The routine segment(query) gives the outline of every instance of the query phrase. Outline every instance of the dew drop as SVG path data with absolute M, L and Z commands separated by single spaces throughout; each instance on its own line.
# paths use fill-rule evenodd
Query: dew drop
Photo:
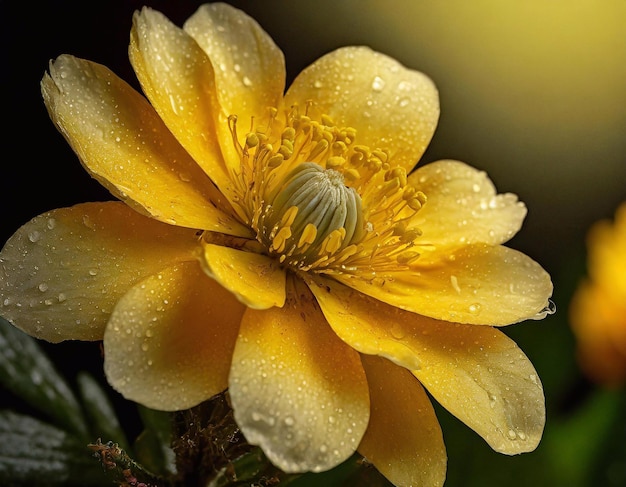
M 53 218 L 49 218 L 47 222 L 47 225 L 48 229 L 52 230 L 53 229 L 56 227 L 56 220 Z
M 41 234 L 39 231 L 35 230 L 34 230 L 29 233 L 28 237 L 30 241 L 30 242 L 34 243 L 40 240 L 41 236 Z
M 517 438 L 517 433 L 512 429 L 511 428 L 508 432 L 508 437 L 512 440 L 513 440 Z
M 385 82 L 381 77 L 377 76 L 373 79 L 372 86 L 372 90 L 378 92 L 382 91 L 385 85 Z
M 474 303 L 469 306 L 468 309 L 471 314 L 475 314 L 479 313 L 481 309 L 481 305 L 478 303 Z
M 294 417 L 288 416 L 286 418 L 285 416 L 284 423 L 285 425 L 290 427 L 294 425 L 295 423 Z
M 38 287 L 39 291 L 44 292 L 48 290 L 48 284 L 44 283 L 40 283 Z
M 242 79 L 242 84 L 243 82 L 244 86 L 249 87 L 253 84 L 250 78 L 246 76 L 245 75 Z
M 98 272 L 96 269 L 90 269 L 88 273 L 89 273 L 90 276 L 96 276 Z
M 401 339 L 405 337 L 406 333 L 404 327 L 399 323 L 394 323 L 391 328 L 391 334 L 394 338 L 399 339 Z

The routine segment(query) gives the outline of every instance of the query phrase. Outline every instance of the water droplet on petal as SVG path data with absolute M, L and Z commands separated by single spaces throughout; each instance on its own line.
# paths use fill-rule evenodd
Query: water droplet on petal
M 372 85 L 372 89 L 377 92 L 378 92 L 382 91 L 385 85 L 385 82 L 381 77 L 377 76 L 373 79 Z

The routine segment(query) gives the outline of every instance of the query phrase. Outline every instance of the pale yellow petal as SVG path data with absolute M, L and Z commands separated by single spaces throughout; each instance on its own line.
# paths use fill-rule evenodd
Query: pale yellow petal
M 311 114 L 326 113 L 337 125 L 354 127 L 357 131 L 357 143 L 388 151 L 393 164 L 410 169 L 416 164 L 433 136 L 439 116 L 438 92 L 430 79 L 420 72 L 408 69 L 390 57 L 365 47 L 345 47 L 332 52 L 319 59 L 301 73 L 288 90 L 285 101 L 286 106 L 298 105 L 304 108 L 310 99 L 312 105 L 309 109 Z
M 6 243 L 0 254 L 0 314 L 30 335 L 53 342 L 70 339 L 89 340 L 102 340 L 105 326 L 116 302 L 138 281 L 173 263 L 194 260 L 197 238 L 193 230 L 167 225 L 140 215 L 120 202 L 82 204 L 42 214 L 20 228 Z
M 236 421 L 249 442 L 260 446 L 271 461 L 285 472 L 323 471 L 336 466 L 354 453 L 366 429 L 369 416 L 369 399 L 367 383 L 358 353 L 337 338 L 326 322 L 309 293 L 305 292 L 287 301 L 284 307 L 260 311 L 248 309 L 243 318 L 240 334 L 235 347 L 229 384 L 229 389 Z
M 441 429 L 431 403 L 420 383 L 409 371 L 395 365 L 385 359 L 379 357 L 364 355 L 362 359 L 370 390 L 371 411 L 368 427 L 359 447 L 358 451 L 397 487 L 437 487 L 443 485 L 446 474 L 446 452 Z
M 209 59 L 197 43 L 183 30 L 172 23 L 160 12 L 145 7 L 134 15 L 129 52 L 131 62 L 144 92 L 172 133 L 211 178 L 224 194 L 231 197 L 229 171 L 220 149 L 219 128 L 216 124 L 221 107 L 217 98 L 214 69 Z M 226 140 L 232 140 L 227 133 Z
M 497 329 L 444 322 L 401 310 L 372 299 L 331 280 L 325 279 L 310 285 L 329 323 L 340 338 L 362 353 L 382 356 L 412 371 L 420 381 L 439 403 L 480 435 L 496 451 L 508 454 L 522 453 L 535 449 L 541 438 L 545 422 L 545 405 L 542 385 L 533 366 L 516 344 Z
M 126 398 L 156 410 L 177 410 L 188 409 L 226 389 L 233 350 L 245 307 L 215 281 L 205 275 L 197 262 L 187 262 L 164 269 L 138 283 L 123 296 L 114 309 L 104 335 L 105 373 L 110 384 Z
M 285 301 L 285 292 L 286 272 L 275 260 L 263 255 L 214 244 L 205 244 L 202 263 L 206 273 L 232 292 L 244 305 L 257 309 L 263 309 L 275 306 L 282 306 Z
M 224 115 L 237 115 L 243 129 L 247 130 L 253 117 L 267 116 L 269 107 L 278 107 L 282 99 L 285 86 L 285 66 L 283 54 L 270 37 L 257 22 L 242 11 L 224 3 L 203 4 L 184 24 L 184 30 L 194 38 L 210 59 L 214 68 L 218 99 Z
M 525 205 L 517 200 L 517 196 L 511 193 L 497 194 L 494 186 L 485 172 L 473 168 L 462 162 L 445 160 L 434 162 L 418 168 L 409 177 L 409 181 L 427 196 L 427 201 L 417 214 L 413 223 L 423 232 L 418 241 L 420 246 L 431 247 L 435 253 L 451 247 L 457 247 L 477 243 L 486 243 L 492 245 L 504 243 L 519 231 L 527 211 Z
M 552 293 L 552 285 L 549 274 L 538 264 L 527 256 L 515 250 L 501 246 L 474 245 L 456 249 L 453 253 L 430 256 L 441 260 L 428 260 L 427 256 L 418 259 L 411 269 L 392 272 L 379 272 L 374 279 L 365 279 L 358 276 L 340 274 L 335 277 L 345 284 L 370 296 L 397 307 L 442 320 L 464 323 L 501 326 L 529 319 L 541 319 L 551 312 L 549 299 Z
M 106 67 L 70 56 L 62 55 L 50 65 L 50 75 L 46 74 L 41 82 L 44 100 L 52 119 L 74 150 L 89 173 L 109 189 L 112 193 L 138 210 L 159 220 L 178 225 L 247 236 L 248 230 L 221 209 L 227 207 L 227 202 L 204 173 L 177 142 L 145 99 Z

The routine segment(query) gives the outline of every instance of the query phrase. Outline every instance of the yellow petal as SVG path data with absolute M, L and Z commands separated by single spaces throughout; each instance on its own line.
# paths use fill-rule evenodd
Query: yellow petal
M 20 228 L 6 243 L 0 254 L 0 314 L 30 335 L 53 342 L 70 339 L 89 340 L 101 340 L 107 320 L 119 298 L 138 281 L 173 263 L 196 259 L 194 253 L 197 246 L 195 231 L 161 223 L 138 214 L 119 201 L 100 203 L 87 203 L 42 214 Z
M 358 450 L 380 472 L 396 486 L 435 487 L 443 485 L 446 473 L 446 453 L 441 430 L 431 402 L 419 382 L 410 372 L 380 357 L 364 355 L 362 360 L 370 389 L 371 408 L 369 425 Z
M 208 178 L 176 141 L 144 98 L 104 66 L 63 54 L 50 67 L 50 75 L 46 74 L 41 83 L 44 100 L 52 119 L 79 157 L 86 169 L 116 196 L 122 199 L 139 211 L 165 222 L 194 228 L 209 229 L 237 235 L 248 235 L 248 230 L 222 210 L 225 200 Z
M 410 270 L 380 273 L 373 279 L 367 280 L 350 275 L 338 274 L 336 278 L 347 285 L 379 300 L 410 311 L 446 321 L 497 326 L 510 324 L 528 319 L 541 319 L 549 313 L 549 298 L 552 292 L 551 278 L 540 265 L 525 255 L 512 249 L 500 246 L 473 245 L 457 249 L 453 253 L 431 256 L 442 259 L 429 261 L 426 256 L 417 260 Z
M 232 292 L 244 305 L 257 309 L 262 309 L 283 305 L 285 301 L 285 288 L 286 274 L 284 269 L 277 264 L 276 260 L 263 255 L 252 252 L 243 251 L 219 245 L 205 244 L 202 263 L 206 273 Z
M 285 472 L 323 471 L 336 466 L 354 453 L 366 428 L 369 415 L 369 403 L 367 383 L 358 353 L 339 340 L 328 326 L 310 294 L 306 291 L 303 296 L 289 300 L 284 307 L 260 311 L 248 309 L 242 321 L 240 335 L 235 346 L 229 389 L 236 421 L 249 442 L 260 446 L 271 461 Z
M 497 329 L 443 322 L 401 310 L 374 300 L 329 279 L 324 279 L 317 283 L 309 283 L 329 323 L 340 338 L 362 353 L 382 356 L 412 371 L 439 403 L 484 438 L 496 451 L 508 454 L 520 453 L 533 450 L 540 440 L 545 422 L 545 411 L 543 389 L 535 370 L 528 359 L 515 343 Z
M 207 56 L 193 39 L 184 31 L 173 24 L 160 12 L 145 7 L 134 15 L 129 52 L 131 62 L 144 92 L 171 132 L 224 193 L 229 197 L 230 185 L 227 167 L 222 155 L 218 139 L 217 114 L 221 109 L 217 96 L 213 66 Z M 230 134 L 225 139 L 231 140 Z
M 458 161 L 439 161 L 420 167 L 410 175 L 409 181 L 427 195 L 427 201 L 417 214 L 414 223 L 423 233 L 419 240 L 419 245 L 432 246 L 437 253 L 444 248 L 457 247 L 475 243 L 500 244 L 507 241 L 519 231 L 527 211 L 525 205 L 519 201 L 515 195 L 510 193 L 497 195 L 493 184 L 485 173 Z
M 246 131 L 252 117 L 267 116 L 269 107 L 278 107 L 284 93 L 285 81 L 285 66 L 283 54 L 273 41 L 257 22 L 242 11 L 224 3 L 203 4 L 184 24 L 184 30 L 194 38 L 210 59 L 214 68 L 218 99 L 225 115 L 236 114 Z
M 286 106 L 298 105 L 304 108 L 310 99 L 313 103 L 309 111 L 313 113 L 317 111 L 330 116 L 337 125 L 354 127 L 357 131 L 357 143 L 389 151 L 392 163 L 410 169 L 416 164 L 432 137 L 439 117 L 438 93 L 432 81 L 422 73 L 408 69 L 393 59 L 364 47 L 345 47 L 332 52 L 319 59 L 301 73 L 288 90 L 285 101 Z
M 126 398 L 158 410 L 177 410 L 188 409 L 226 389 L 232 354 L 240 323 L 245 307 L 234 298 L 232 294 L 204 274 L 197 262 L 188 262 L 164 269 L 140 282 L 125 294 L 114 309 L 104 335 L 105 371 L 109 383 Z

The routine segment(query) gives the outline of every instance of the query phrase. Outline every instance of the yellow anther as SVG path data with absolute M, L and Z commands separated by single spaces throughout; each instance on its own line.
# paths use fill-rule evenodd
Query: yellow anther
M 398 179 L 400 186 L 404 187 L 407 183 L 407 179 L 406 170 L 401 167 L 395 167 L 385 173 L 385 180 L 388 181 L 392 179 Z
M 312 161 L 316 159 L 316 158 L 327 150 L 329 146 L 329 144 L 327 140 L 321 139 L 310 152 L 309 157 Z
M 378 157 L 372 156 L 367 159 L 366 168 L 374 172 L 376 172 L 380 171 L 383 165 L 383 163 Z
M 292 127 L 288 127 L 283 130 L 283 131 L 281 135 L 281 139 L 285 140 L 285 139 L 293 141 L 295 138 L 295 129 Z
M 385 152 L 381 150 L 375 149 L 377 150 L 372 151 L 372 154 L 378 158 L 384 163 L 386 163 L 388 160 L 388 154 Z
M 418 228 L 414 228 L 404 232 L 399 240 L 403 243 L 409 243 L 414 241 L 419 237 L 422 235 L 422 231 Z
M 280 253 L 284 251 L 286 245 L 286 241 L 291 237 L 292 233 L 290 227 L 282 227 L 275 236 L 272 241 L 271 249 L 276 252 Z
M 282 164 L 285 158 L 282 154 L 275 154 L 268 159 L 267 163 L 268 167 L 273 168 L 277 167 Z
M 357 180 L 360 178 L 360 174 L 358 170 L 353 168 L 343 172 L 345 178 L 350 181 L 352 182 Z
M 296 206 L 291 206 L 282 216 L 280 224 L 281 227 L 290 226 L 292 225 L 298 213 L 298 207 Z
M 335 125 L 331 118 L 327 115 L 323 114 L 321 117 L 321 122 L 324 126 L 328 127 L 332 127 Z
M 397 262 L 401 265 L 409 265 L 420 257 L 420 253 L 415 251 L 405 251 L 397 256 L 396 258 Z
M 317 228 L 313 223 L 308 223 L 302 232 L 301 236 L 297 245 L 298 248 L 302 248 L 305 245 L 309 245 L 314 242 L 317 235 Z
M 331 254 L 335 252 L 340 248 L 342 244 L 346 234 L 346 230 L 342 227 L 333 231 L 325 238 L 320 247 L 319 255 L 327 254 Z
M 419 198 L 415 197 L 416 198 L 411 198 L 407 200 L 407 203 L 409 207 L 413 210 L 417 211 L 421 209 L 423 204 L 422 203 Z
M 256 133 L 249 133 L 246 135 L 246 139 L 245 143 L 246 147 L 250 148 L 255 147 L 259 144 L 259 138 Z
M 333 155 L 342 155 L 342 157 L 347 150 L 347 147 L 345 143 L 341 141 L 335 141 L 332 145 L 332 151 Z
M 334 156 L 329 158 L 328 158 L 326 162 L 326 168 L 329 169 L 335 169 L 344 165 L 346 160 L 342 157 L 338 156 Z

